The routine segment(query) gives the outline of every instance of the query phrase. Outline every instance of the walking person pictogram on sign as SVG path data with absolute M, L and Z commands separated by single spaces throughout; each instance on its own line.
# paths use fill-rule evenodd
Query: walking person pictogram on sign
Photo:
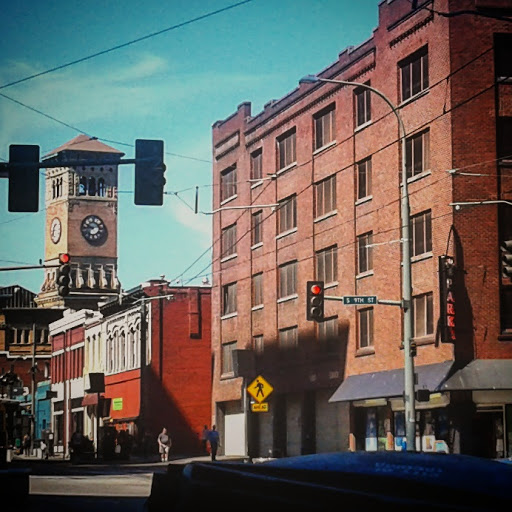
M 260 374 L 247 388 L 248 393 L 259 403 L 263 402 L 273 391 L 273 388 Z

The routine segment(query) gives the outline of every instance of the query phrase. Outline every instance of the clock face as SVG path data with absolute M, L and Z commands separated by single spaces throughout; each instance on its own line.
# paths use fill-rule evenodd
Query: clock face
M 50 233 L 51 239 L 54 244 L 56 244 L 60 241 L 61 233 L 62 229 L 60 220 L 56 216 L 52 221 L 50 228 Z
M 81 231 L 82 235 L 90 244 L 95 245 L 100 245 L 104 243 L 107 237 L 107 229 L 102 219 L 95 215 L 89 215 L 83 219 L 81 225 Z

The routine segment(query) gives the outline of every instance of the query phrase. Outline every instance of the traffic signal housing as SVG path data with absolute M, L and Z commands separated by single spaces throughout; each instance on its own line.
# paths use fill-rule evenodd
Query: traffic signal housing
M 307 281 L 307 302 L 306 306 L 307 308 L 306 314 L 308 320 L 320 322 L 324 319 L 324 281 Z
M 135 184 L 134 203 L 137 205 L 146 205 L 163 206 L 164 186 L 166 182 L 164 175 L 166 168 L 163 159 L 163 152 L 164 146 L 162 140 L 153 140 L 137 139 L 135 143 Z
M 38 145 L 10 145 L 9 150 L 9 162 L 7 166 L 9 183 L 8 192 L 8 212 L 37 212 L 39 208 L 39 165 L 40 149 Z
M 512 279 L 512 239 L 508 240 L 502 241 L 501 248 L 501 255 L 502 273 L 503 277 L 508 277 L 506 278 Z
M 70 257 L 68 253 L 61 253 L 59 256 L 59 266 L 57 269 L 57 275 L 56 280 L 58 293 L 62 298 L 68 295 L 70 291 L 70 278 L 71 280 L 70 272 L 71 268 L 70 263 Z

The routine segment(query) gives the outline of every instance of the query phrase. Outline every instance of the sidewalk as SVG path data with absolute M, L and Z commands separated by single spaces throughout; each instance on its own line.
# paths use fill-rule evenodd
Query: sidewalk
M 118 459 L 108 460 L 99 459 L 85 460 L 75 465 L 79 466 L 96 465 L 106 465 L 110 466 L 129 465 L 139 465 L 166 466 L 169 464 L 187 464 L 190 462 L 206 462 L 211 461 L 210 455 L 196 456 L 181 454 L 171 455 L 169 461 L 165 462 L 160 461 L 158 454 L 146 457 L 133 455 L 127 460 L 116 460 Z M 71 460 L 60 455 L 52 456 L 47 459 L 42 458 L 37 455 L 22 455 L 12 454 L 12 463 L 32 463 L 55 464 L 63 463 L 72 464 Z M 246 462 L 251 462 L 250 457 L 238 456 L 229 456 L 221 455 L 217 457 L 217 461 Z

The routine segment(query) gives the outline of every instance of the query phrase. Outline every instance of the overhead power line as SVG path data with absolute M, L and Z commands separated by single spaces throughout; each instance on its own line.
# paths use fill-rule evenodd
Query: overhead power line
M 46 70 L 11 82 L 0 86 L 0 89 L 4 89 L 18 84 L 65 68 L 94 58 L 123 48 L 165 33 L 213 16 L 253 1 L 254 0 L 245 0 L 231 5 L 208 13 L 183 22 L 135 39 L 98 52 L 75 60 Z

